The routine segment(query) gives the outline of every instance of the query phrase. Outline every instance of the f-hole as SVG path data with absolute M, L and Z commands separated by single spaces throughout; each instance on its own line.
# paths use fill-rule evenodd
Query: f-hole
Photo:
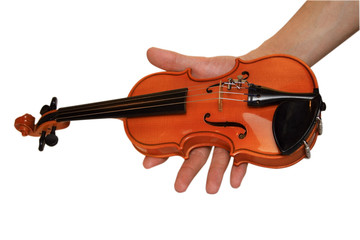
M 209 89 L 215 87 L 220 85 L 221 84 L 217 83 L 215 84 L 214 84 L 208 87 L 206 90 L 207 93 L 212 93 L 213 91 L 214 90 Z
M 244 130 L 244 132 L 239 134 L 238 136 L 240 139 L 244 139 L 246 137 L 247 131 L 246 127 L 242 124 L 237 122 L 231 122 L 227 121 L 223 122 L 218 122 L 208 121 L 207 119 L 211 116 L 210 113 L 206 113 L 204 116 L 204 122 L 212 126 L 223 127 L 238 127 Z

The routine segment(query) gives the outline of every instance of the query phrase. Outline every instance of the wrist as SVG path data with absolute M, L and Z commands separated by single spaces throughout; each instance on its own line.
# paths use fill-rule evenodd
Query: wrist
M 274 54 L 278 54 L 282 53 L 270 44 L 269 40 L 267 40 L 257 48 L 251 51 L 244 55 L 240 56 L 241 59 L 246 60 L 251 60 L 262 57 L 268 55 Z

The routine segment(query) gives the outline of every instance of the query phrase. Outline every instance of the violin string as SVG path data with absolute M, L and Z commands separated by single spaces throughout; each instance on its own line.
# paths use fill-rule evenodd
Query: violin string
M 156 106 L 160 106 L 161 105 L 156 105 L 156 103 L 173 100 L 186 98 L 190 98 L 199 97 L 207 95 L 214 94 L 218 95 L 219 92 L 222 93 L 228 93 L 245 96 L 243 95 L 249 95 L 246 93 L 237 93 L 231 92 L 217 91 L 210 93 L 195 94 L 184 96 L 174 97 L 162 99 L 156 99 L 148 101 L 140 101 L 129 103 L 123 104 L 125 103 L 119 103 L 115 105 L 114 104 L 106 106 L 97 106 L 89 108 L 72 109 L 68 110 L 67 110 L 63 108 L 62 111 L 63 114 L 78 114 L 82 112 L 91 111 L 96 111 L 109 109 L 113 109 L 119 107 L 123 107 L 126 109 L 123 110 L 133 110 L 130 108 L 126 108 L 124 107 L 128 107 L 135 106 L 141 104 L 149 104 L 154 103 L 156 108 Z M 234 100 L 235 101 L 240 99 L 234 99 L 221 97 L 220 99 L 230 100 Z M 190 103 L 198 100 L 193 100 L 191 101 L 186 101 Z M 199 101 L 208 100 L 206 99 L 200 99 Z M 172 103 L 175 104 L 180 104 L 178 103 Z M 217 99 L 219 100 L 219 98 L 215 98 Z M 242 99 L 239 100 L 243 101 Z
M 56 118 L 57 121 L 65 121 L 69 120 L 74 117 L 80 118 L 83 117 L 92 116 L 100 114 L 120 113 L 122 112 L 129 111 L 145 109 L 160 107 L 170 106 L 182 104 L 198 102 L 211 101 L 213 100 L 218 102 L 219 98 L 207 98 L 209 99 L 204 99 L 188 101 L 184 101 L 175 103 L 169 103 L 154 105 L 150 106 L 136 107 L 127 109 L 113 110 L 109 110 L 104 112 L 88 113 L 77 114 L 73 116 L 69 116 L 61 117 L 61 115 L 57 117 Z M 247 100 L 239 99 L 226 98 L 222 98 L 222 100 L 226 100 L 240 102 L 247 102 Z
M 95 107 L 108 106 L 106 105 L 114 106 L 114 104 L 124 104 L 127 102 L 132 102 L 136 101 L 140 102 L 140 100 L 152 99 L 155 97 L 160 97 L 174 94 L 173 90 L 169 90 L 169 91 L 153 93 L 128 97 L 127 98 L 123 98 L 112 100 L 99 102 L 74 106 L 66 107 L 62 109 L 65 111 L 69 111 L 81 109 L 87 109 L 87 108 L 91 109 Z M 187 91 L 185 90 L 183 91 L 177 91 L 176 93 L 184 93 Z
M 62 108 L 62 110 L 68 112 L 72 111 L 92 109 L 96 108 L 100 108 L 104 106 L 108 106 L 112 107 L 116 104 L 120 104 L 126 106 L 127 101 L 128 102 L 132 102 L 136 101 L 137 103 L 144 102 L 148 101 L 148 99 L 153 99 L 156 97 L 164 97 L 175 94 L 174 90 L 176 93 L 186 93 L 186 89 L 182 90 L 183 89 L 174 89 L 162 92 L 151 93 L 142 95 L 138 95 L 125 98 L 123 98 L 112 100 L 99 102 L 80 105 Z M 183 91 L 176 91 L 177 90 L 181 90 Z M 163 98 L 164 100 L 167 98 Z
M 114 105 L 103 107 L 95 107 L 83 109 L 79 109 L 79 110 L 75 109 L 71 111 L 66 110 L 65 112 L 62 108 L 61 114 L 78 114 L 82 112 L 93 111 L 99 111 L 109 109 L 113 109 L 119 107 L 129 107 L 123 109 L 124 111 L 129 110 L 133 110 L 137 108 L 131 108 L 131 106 L 143 104 L 147 104 L 151 103 L 162 102 L 170 100 L 183 99 L 183 98 L 196 97 L 203 96 L 211 94 L 216 94 L 217 96 L 219 92 L 213 92 L 211 93 L 197 94 L 186 96 L 177 97 L 162 99 L 153 100 L 144 102 L 135 102 L 127 104 L 122 104 Z M 197 100 L 187 101 L 187 102 L 188 103 L 200 101 L 212 100 L 215 99 L 219 100 L 219 96 L 218 98 L 210 98 Z M 220 99 L 238 101 L 245 102 L 247 101 L 243 99 L 227 98 L 221 97 Z M 152 107 L 164 106 L 166 105 L 160 104 L 155 105 L 145 106 L 141 108 Z M 174 103 L 168 103 L 166 106 L 168 106 L 172 104 L 176 105 L 177 104 L 181 104 L 186 103 L 186 102 L 176 102 Z M 249 95 L 246 93 L 238 93 L 236 94 L 243 95 Z
M 204 83 L 190 86 L 188 88 L 168 90 L 168 91 L 153 93 L 143 95 L 139 95 L 126 98 L 123 98 L 112 100 L 80 105 L 61 108 L 63 112 L 68 112 L 68 113 L 81 110 L 83 111 L 109 106 L 107 107 L 112 107 L 116 104 L 120 104 L 126 106 L 126 102 L 132 102 L 132 104 L 138 104 L 142 102 L 139 100 L 146 100 L 142 103 L 151 103 L 146 99 L 152 99 L 155 97 L 160 97 L 169 95 L 173 95 L 176 90 L 183 90 L 175 93 L 187 93 L 187 97 L 191 95 L 188 93 L 192 91 L 197 91 L 207 89 L 211 87 L 217 87 L 209 85 L 209 83 Z M 248 87 L 241 87 L 237 86 L 236 88 L 237 90 L 242 89 L 248 89 Z M 171 98 L 165 98 L 158 101 L 164 101 L 174 99 L 173 97 Z M 204 84 L 206 87 L 199 88 L 199 86 L 203 86 Z M 213 91 L 212 89 L 211 92 L 207 92 L 206 94 L 212 93 Z M 194 95 L 194 94 L 190 96 L 198 96 L 200 94 Z M 232 93 L 230 92 L 220 92 L 223 93 Z M 138 102 L 134 102 L 134 100 L 137 101 Z M 155 100 L 150 100 L 153 101 Z
M 195 85 L 188 87 L 188 89 L 189 92 L 192 91 L 202 90 L 210 88 L 219 88 L 219 86 L 216 86 L 210 87 L 208 82 L 205 87 L 198 88 L 192 88 L 196 86 L 197 87 L 197 86 L 206 85 L 204 84 Z M 248 87 L 236 87 L 236 89 L 248 89 Z M 225 83 L 222 83 L 223 86 L 221 87 L 225 87 Z M 235 84 L 233 83 L 230 85 L 235 86 Z
M 113 106 L 113 104 L 122 104 L 125 106 L 126 102 L 132 102 L 135 100 L 140 102 L 140 100 L 145 100 L 154 98 L 154 96 L 159 97 L 170 95 L 174 94 L 173 90 L 169 90 L 167 91 L 154 93 L 155 95 L 151 94 L 153 93 L 142 95 L 134 96 L 126 98 L 122 98 L 113 100 L 106 101 L 94 103 L 80 105 L 68 107 L 63 108 L 63 111 L 77 111 L 81 109 L 85 110 L 88 109 L 99 108 L 103 106 Z M 182 91 L 178 91 L 177 93 L 182 93 L 202 90 L 210 88 L 209 83 L 202 83 L 204 84 L 199 84 L 190 86 Z M 238 87 L 235 89 L 247 89 L 247 87 Z M 204 85 L 207 87 L 203 87 L 199 88 L 199 86 L 203 86 Z M 213 86 L 214 88 L 218 88 L 218 86 Z M 161 100 L 167 100 L 165 98 Z M 190 94 L 187 95 L 190 96 Z M 178 89 L 173 89 L 176 90 Z M 231 92 L 226 92 L 229 93 Z

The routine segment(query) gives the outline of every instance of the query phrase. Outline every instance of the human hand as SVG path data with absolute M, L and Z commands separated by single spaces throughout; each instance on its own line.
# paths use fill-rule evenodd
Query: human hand
M 210 58 L 186 56 L 173 52 L 156 48 L 150 48 L 147 53 L 148 60 L 155 66 L 168 71 L 182 71 L 188 68 L 192 68 L 192 75 L 197 78 L 209 78 L 218 76 L 227 73 L 234 67 L 235 61 L 235 57 L 227 56 L 212 57 Z M 211 146 L 196 148 L 191 151 L 188 159 L 184 161 L 178 173 L 175 183 L 175 190 L 178 192 L 185 192 L 190 183 L 206 162 L 211 152 Z M 215 146 L 213 155 L 208 173 L 206 187 L 206 191 L 211 194 L 217 193 L 220 187 L 224 173 L 230 161 L 229 151 Z M 238 166 L 233 165 L 231 171 L 230 182 L 232 187 L 237 188 L 239 187 L 246 172 L 247 164 L 242 164 Z M 168 159 L 164 158 L 145 157 L 143 163 L 144 167 L 148 169 L 163 163 Z

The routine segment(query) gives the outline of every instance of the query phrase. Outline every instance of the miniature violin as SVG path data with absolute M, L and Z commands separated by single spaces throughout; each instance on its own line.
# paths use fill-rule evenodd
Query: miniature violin
M 228 150 L 236 165 L 246 162 L 265 167 L 276 168 L 289 166 L 310 155 L 310 150 L 314 145 L 318 136 L 322 133 L 321 111 L 325 110 L 325 104 L 322 100 L 316 79 L 310 68 L 302 61 L 294 57 L 286 55 L 272 55 L 249 61 L 236 59 L 234 68 L 229 72 L 221 76 L 207 79 L 199 79 L 192 77 L 190 68 L 180 72 L 163 72 L 152 74 L 141 79 L 132 89 L 127 98 L 61 108 L 57 109 L 57 99 L 53 98 L 50 104 L 42 107 L 40 120 L 35 125 L 35 118 L 28 114 L 16 119 L 15 128 L 21 132 L 23 136 L 39 136 L 39 151 L 43 150 L 45 145 L 54 146 L 58 141 L 55 131 L 68 127 L 71 121 L 92 119 L 115 118 L 123 120 L 126 134 L 136 149 L 145 156 L 162 157 L 177 155 L 187 159 L 192 149 L 204 146 L 217 146 Z

